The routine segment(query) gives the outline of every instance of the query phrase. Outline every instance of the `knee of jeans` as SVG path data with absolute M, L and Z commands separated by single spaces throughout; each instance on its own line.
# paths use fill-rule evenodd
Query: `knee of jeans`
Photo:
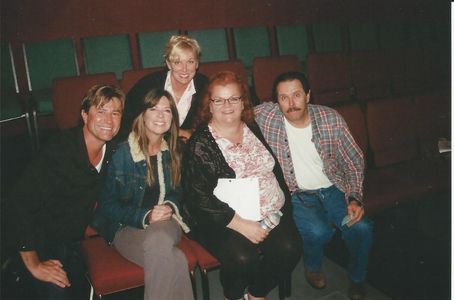
M 305 229 L 303 235 L 303 240 L 326 242 L 330 240 L 333 235 L 335 231 L 335 227 L 321 226 L 316 226 L 312 225 Z
M 362 220 L 354 224 L 350 229 L 360 235 L 363 236 L 371 235 L 372 234 L 373 226 L 373 222 L 368 219 L 363 218 Z

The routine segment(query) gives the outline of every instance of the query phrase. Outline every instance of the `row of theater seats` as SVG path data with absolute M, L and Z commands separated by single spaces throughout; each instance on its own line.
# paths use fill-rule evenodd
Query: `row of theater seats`
M 360 103 L 354 102 L 342 103 L 334 107 L 345 119 L 355 139 L 365 154 L 367 166 L 365 174 L 364 192 L 366 203 L 366 214 L 373 216 L 403 203 L 421 200 L 429 196 L 450 191 L 451 175 L 451 159 L 439 153 L 438 148 L 438 140 L 442 138 L 451 139 L 451 121 L 450 96 L 448 92 L 435 91 L 424 95 L 393 97 L 389 97 L 367 102 L 365 108 L 360 107 Z
M 68 128 L 76 125 L 79 119 L 78 112 L 80 108 L 80 102 L 88 88 L 94 84 L 101 83 L 118 85 L 127 93 L 138 80 L 144 76 L 162 69 L 164 67 L 156 67 L 137 70 L 132 70 L 124 71 L 122 75 L 122 80 L 118 81 L 114 73 L 106 73 L 58 78 L 53 81 L 52 88 L 52 98 L 53 114 L 58 128 Z M 302 70 L 297 57 L 292 55 L 287 56 L 254 58 L 253 69 L 255 89 L 255 94 L 262 100 L 271 100 L 271 88 L 274 78 L 280 73 L 287 70 Z M 221 70 L 229 70 L 235 72 L 246 82 L 248 77 L 247 72 L 243 64 L 240 60 L 230 60 L 228 61 L 201 63 L 199 67 L 199 72 L 204 74 L 210 76 Z M 39 146 L 39 139 L 38 122 L 34 117 L 35 139 Z
M 408 191 L 414 191 L 418 188 L 429 187 L 436 187 L 445 180 L 437 180 L 430 184 L 419 184 L 417 180 L 432 180 L 431 176 L 424 176 L 420 179 L 412 168 L 412 173 L 403 173 L 396 176 L 387 176 L 397 168 L 387 166 L 398 164 L 402 165 L 402 161 L 409 161 L 412 166 L 417 162 L 425 164 L 427 159 L 415 159 L 430 156 L 435 157 L 438 139 L 443 137 L 450 138 L 451 134 L 450 128 L 451 120 L 450 95 L 448 90 L 442 89 L 429 91 L 428 89 L 423 93 L 400 95 L 394 95 L 386 94 L 379 98 L 365 102 L 351 101 L 329 102 L 328 104 L 338 110 L 345 118 L 356 140 L 368 158 L 368 172 L 366 178 L 366 194 L 372 199 L 379 198 L 381 194 L 390 195 L 395 193 L 388 192 L 387 188 L 379 186 L 381 182 L 386 182 L 394 178 L 389 186 L 394 188 L 403 180 L 413 186 Z M 114 73 L 99 74 L 55 79 L 53 83 L 53 101 L 55 120 L 59 128 L 68 128 L 76 125 L 79 119 L 80 102 L 85 92 L 95 83 L 119 84 Z M 280 73 L 287 70 L 300 70 L 297 58 L 293 56 L 255 58 L 254 63 L 254 81 L 256 93 L 261 100 L 269 100 L 271 96 L 271 85 L 275 77 Z M 209 76 L 220 70 L 231 70 L 238 74 L 245 79 L 247 75 L 241 61 L 235 60 L 223 62 L 201 63 L 199 71 Z M 161 68 L 150 68 L 146 69 L 125 71 L 120 86 L 127 92 L 142 77 Z M 379 206 L 387 207 L 390 201 L 376 200 L 370 200 L 369 204 L 372 208 L 371 214 Z M 426 172 L 430 172 L 433 167 L 439 167 L 450 166 L 445 162 L 439 164 L 437 159 L 433 166 L 428 166 Z M 320 103 L 317 92 L 314 88 L 314 82 L 311 82 L 316 103 Z M 442 178 L 449 179 L 443 172 L 434 172 L 434 176 L 443 174 Z M 404 193 L 405 188 L 395 188 L 396 193 Z M 308 70 L 310 78 L 314 79 L 313 74 Z M 379 180 L 370 180 L 378 176 Z M 418 195 L 424 193 L 414 193 Z
M 365 51 L 321 53 L 308 53 L 306 61 L 306 71 L 311 86 L 313 101 L 319 104 L 330 105 L 340 102 L 347 101 L 353 98 L 363 102 L 379 98 L 394 96 L 413 95 L 418 93 L 442 89 L 448 89 L 450 85 L 450 72 L 447 64 L 434 48 L 401 48 L 399 49 L 373 50 Z

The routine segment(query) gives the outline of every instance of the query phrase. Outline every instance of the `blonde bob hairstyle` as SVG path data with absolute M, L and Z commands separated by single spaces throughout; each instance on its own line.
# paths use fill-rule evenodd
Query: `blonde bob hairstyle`
M 164 58 L 166 62 L 171 62 L 179 58 L 173 53 L 176 48 L 180 49 L 193 51 L 198 62 L 200 59 L 201 49 L 197 41 L 194 39 L 184 35 L 172 35 L 169 39 L 166 45 L 165 50 Z
M 149 155 L 148 152 L 149 141 L 146 134 L 146 130 L 144 116 L 147 110 L 157 105 L 163 97 L 167 98 L 169 102 L 172 116 L 172 119 L 170 129 L 162 136 L 168 145 L 171 161 L 172 186 L 175 188 L 180 182 L 181 178 L 181 153 L 178 139 L 179 121 L 178 113 L 175 102 L 171 94 L 165 90 L 160 88 L 156 88 L 148 92 L 144 98 L 140 114 L 135 119 L 132 126 L 132 131 L 136 135 L 139 146 L 146 160 L 148 172 L 147 173 L 147 182 L 150 187 L 155 179 L 153 173 L 154 167 Z

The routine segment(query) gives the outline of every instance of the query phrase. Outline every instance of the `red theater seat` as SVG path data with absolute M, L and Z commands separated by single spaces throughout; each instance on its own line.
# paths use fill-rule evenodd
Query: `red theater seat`
M 302 71 L 298 57 L 294 55 L 284 55 L 286 56 L 266 57 L 256 57 L 253 61 L 253 79 L 256 95 L 261 102 L 270 101 L 272 100 L 272 88 L 274 81 L 279 74 L 289 71 Z
M 95 237 L 83 240 L 80 246 L 88 268 L 88 272 L 87 276 L 91 286 L 90 299 L 93 299 L 94 293 L 99 297 L 106 295 L 115 293 L 142 286 L 144 285 L 144 273 L 141 267 L 127 260 L 116 251 L 114 247 L 108 246 L 102 237 Z M 193 288 L 194 297 L 196 298 L 195 290 L 194 272 L 197 262 L 196 256 L 193 254 L 187 238 L 182 238 L 179 244 L 179 248 L 183 251 L 187 259 Z

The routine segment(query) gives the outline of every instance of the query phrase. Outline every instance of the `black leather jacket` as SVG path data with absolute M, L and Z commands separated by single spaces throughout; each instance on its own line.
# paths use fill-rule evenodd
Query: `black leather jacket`
M 131 89 L 127 94 L 122 119 L 120 136 L 116 138 L 127 138 L 127 136 L 131 130 L 132 123 L 135 118 L 140 112 L 142 108 L 141 104 L 146 94 L 153 88 L 164 88 L 168 70 L 166 69 L 148 75 L 140 79 Z M 191 107 L 185 120 L 179 127 L 183 129 L 192 129 L 195 116 L 206 86 L 208 82 L 208 79 L 204 74 L 196 73 L 193 79 L 196 92 L 192 97 Z
M 194 132 L 187 145 L 183 176 L 183 182 L 186 205 L 192 219 L 192 224 L 197 223 L 197 232 L 203 236 L 202 243 L 209 244 L 215 240 L 219 235 L 220 231 L 225 230 L 232 219 L 235 213 L 233 209 L 212 194 L 217 184 L 218 178 L 236 178 L 234 170 L 230 168 L 217 144 L 209 130 L 208 125 L 203 125 Z M 275 161 L 275 166 L 273 171 L 279 184 L 285 195 L 285 203 L 281 211 L 285 214 L 291 215 L 291 198 L 290 193 L 284 179 L 280 165 L 265 140 L 257 124 L 253 123 L 249 128 L 264 145 L 273 157 Z M 199 234 L 196 238 L 200 238 Z

